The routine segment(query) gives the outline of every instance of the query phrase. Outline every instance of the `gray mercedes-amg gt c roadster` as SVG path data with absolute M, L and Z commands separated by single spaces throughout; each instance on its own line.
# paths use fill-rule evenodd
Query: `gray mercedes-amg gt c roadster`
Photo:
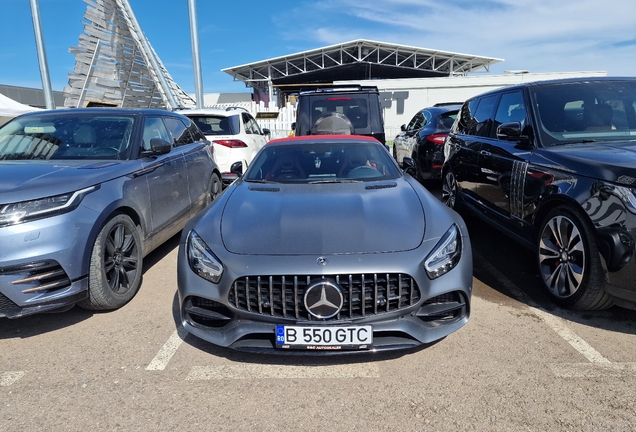
M 413 178 L 401 170 L 384 145 L 373 138 L 349 135 L 313 135 L 273 140 L 261 149 L 244 174 L 239 164 L 233 168 L 240 176 L 211 205 L 188 223 L 182 233 L 178 258 L 178 293 L 182 325 L 189 333 L 216 345 L 244 351 L 291 353 L 327 353 L 394 350 L 411 348 L 439 340 L 466 324 L 469 317 L 472 286 L 472 263 L 471 246 L 466 226 L 459 215 L 441 203 Z

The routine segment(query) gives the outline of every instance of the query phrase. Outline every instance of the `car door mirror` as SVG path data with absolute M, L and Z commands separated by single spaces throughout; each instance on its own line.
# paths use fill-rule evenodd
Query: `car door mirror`
M 158 138 L 154 138 L 150 140 L 151 153 L 160 155 L 169 153 L 172 149 L 172 145 L 168 142 L 162 139 Z
M 403 159 L 402 166 L 405 172 L 411 176 L 415 176 L 416 172 L 416 165 L 414 159 L 413 159 L 409 157 L 404 157 Z
M 522 134 L 522 127 L 520 122 L 507 122 L 509 123 L 504 123 L 497 127 L 496 135 L 498 139 L 512 141 L 516 141 L 520 140 L 525 137 Z
M 269 135 L 271 134 L 270 129 L 266 128 L 263 128 L 262 131 L 262 135 Z
M 402 132 L 406 131 L 406 126 L 404 123 L 400 128 Z
M 231 172 L 238 175 L 239 177 L 242 176 L 243 172 L 243 165 L 241 161 L 237 161 L 232 164 L 230 168 L 230 172 Z

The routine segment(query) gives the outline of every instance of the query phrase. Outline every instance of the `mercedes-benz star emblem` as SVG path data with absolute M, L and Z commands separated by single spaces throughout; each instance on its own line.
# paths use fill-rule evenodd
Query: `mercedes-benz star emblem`
M 320 265 L 327 265 L 329 261 L 328 260 L 326 257 L 322 257 L 322 256 L 317 258 L 317 263 Z
M 320 280 L 310 285 L 305 292 L 304 301 L 305 306 L 308 312 L 313 316 L 320 319 L 328 319 L 338 314 L 343 305 L 343 297 L 341 289 L 335 284 L 327 280 Z

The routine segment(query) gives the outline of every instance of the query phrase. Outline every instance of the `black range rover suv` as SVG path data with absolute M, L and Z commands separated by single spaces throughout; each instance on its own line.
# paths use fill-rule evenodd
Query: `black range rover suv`
M 603 309 L 615 304 L 636 309 L 636 260 L 634 252 L 636 233 L 636 78 L 616 78 L 602 77 L 535 82 L 500 89 L 472 98 L 464 103 L 444 146 L 442 198 L 449 207 L 459 207 L 481 217 L 535 251 L 541 282 L 559 305 L 576 309 Z

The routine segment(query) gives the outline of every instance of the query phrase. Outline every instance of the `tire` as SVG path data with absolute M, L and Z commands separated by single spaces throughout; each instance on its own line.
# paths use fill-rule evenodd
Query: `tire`
M 135 296 L 141 284 L 143 259 L 141 238 L 138 228 L 128 216 L 123 214 L 117 214 L 103 225 L 96 239 L 91 254 L 89 276 L 89 297 L 78 303 L 80 307 L 91 310 L 111 310 L 119 308 L 126 304 Z
M 579 210 L 566 206 L 560 206 L 550 211 L 541 223 L 536 246 L 538 269 L 544 286 L 556 303 L 563 307 L 580 310 L 593 310 L 604 309 L 612 306 L 613 302 L 605 291 L 605 277 L 593 229 Z
M 458 188 L 456 178 L 452 170 L 449 169 L 444 173 L 442 181 L 441 200 L 447 207 L 457 210 L 457 190 Z
M 210 184 L 210 192 L 209 196 L 210 202 L 214 201 L 221 193 L 223 189 L 223 185 L 221 179 L 217 173 L 213 173 L 211 177 Z

